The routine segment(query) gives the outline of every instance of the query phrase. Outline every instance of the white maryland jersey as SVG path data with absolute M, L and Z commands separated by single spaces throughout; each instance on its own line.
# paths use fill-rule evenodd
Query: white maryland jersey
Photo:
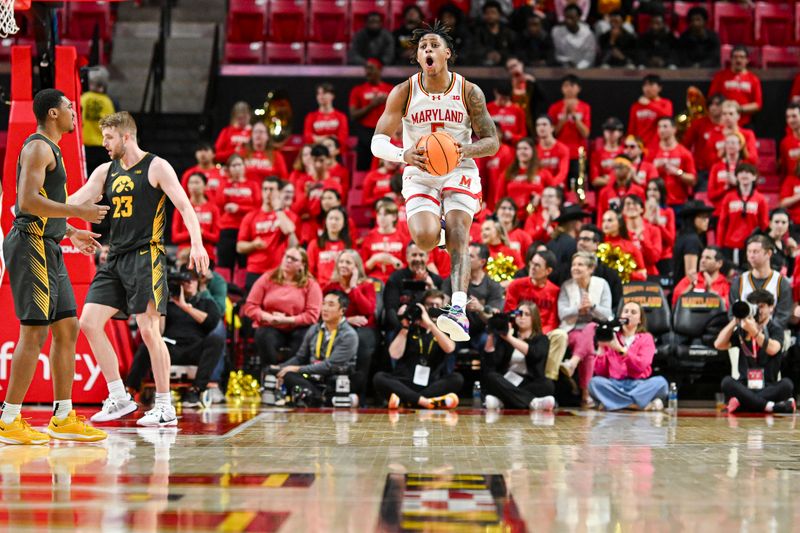
M 457 73 L 451 72 L 452 79 L 449 88 L 443 93 L 429 93 L 424 89 L 422 84 L 421 73 L 417 73 L 409 78 L 409 95 L 403 119 L 403 149 L 407 150 L 415 147 L 419 139 L 424 136 L 436 131 L 444 131 L 450 134 L 463 146 L 472 143 L 472 129 L 470 117 L 466 107 L 465 78 Z M 464 159 L 457 168 L 466 169 L 476 169 L 478 165 L 471 159 Z M 414 168 L 409 166 L 406 170 Z

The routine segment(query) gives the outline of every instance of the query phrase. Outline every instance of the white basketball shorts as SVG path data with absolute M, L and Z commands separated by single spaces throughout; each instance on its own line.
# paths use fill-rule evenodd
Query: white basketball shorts
M 404 169 L 402 193 L 406 203 L 407 218 L 418 212 L 427 211 L 439 216 L 453 210 L 460 210 L 468 212 L 473 216 L 480 210 L 481 198 L 481 181 L 477 168 L 457 168 L 451 173 L 441 177 L 428 174 L 415 167 L 409 166 Z

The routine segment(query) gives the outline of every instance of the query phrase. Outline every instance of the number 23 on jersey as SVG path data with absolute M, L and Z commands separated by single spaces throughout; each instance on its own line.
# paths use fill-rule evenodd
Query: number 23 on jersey
M 124 196 L 115 196 L 111 198 L 114 207 L 113 218 L 127 218 L 132 216 L 133 208 L 133 197 L 128 195 Z

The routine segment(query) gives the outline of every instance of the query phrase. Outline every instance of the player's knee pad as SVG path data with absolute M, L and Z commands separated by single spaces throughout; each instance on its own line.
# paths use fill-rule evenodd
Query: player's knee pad
M 410 198 L 406 202 L 406 218 L 409 219 L 414 215 L 421 212 L 428 212 L 432 213 L 437 217 L 441 217 L 441 206 L 439 202 L 432 198 L 426 196 L 416 195 Z
M 480 203 L 478 199 L 467 194 L 457 192 L 449 194 L 443 199 L 444 213 L 446 216 L 450 211 L 457 210 L 466 212 L 473 216 L 479 211 Z

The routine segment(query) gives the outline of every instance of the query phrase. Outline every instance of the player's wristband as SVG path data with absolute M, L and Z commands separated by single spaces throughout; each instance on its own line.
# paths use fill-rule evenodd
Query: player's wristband
M 389 136 L 382 134 L 377 134 L 373 136 L 371 143 L 371 151 L 374 156 L 384 160 L 401 163 L 405 162 L 403 156 L 404 152 L 403 148 L 395 147 L 390 141 Z

